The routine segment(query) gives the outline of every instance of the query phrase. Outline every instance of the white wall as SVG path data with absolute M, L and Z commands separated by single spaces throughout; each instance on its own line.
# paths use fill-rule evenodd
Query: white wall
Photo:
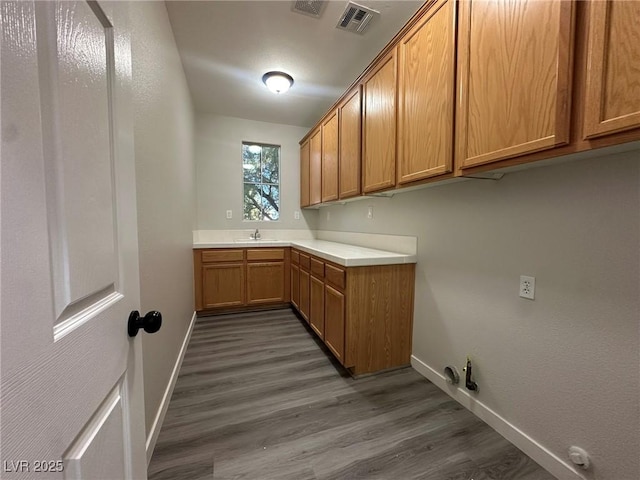
M 183 341 L 193 314 L 192 232 L 195 222 L 195 173 L 193 157 L 193 110 L 189 93 L 164 2 L 132 2 L 131 9 L 133 32 L 133 67 L 135 139 L 141 293 L 141 313 L 158 309 L 163 315 L 163 324 L 160 331 L 152 335 L 143 333 L 144 380 L 147 436 L 152 435 L 151 429 L 158 413 Z
M 317 219 L 316 210 L 302 211 L 299 220 L 294 220 L 294 211 L 300 211 L 299 190 L 299 167 L 300 157 L 299 142 L 308 131 L 308 127 L 300 127 L 276 124 L 208 114 L 196 114 L 195 152 L 197 175 L 197 230 L 264 229 L 314 229 Z M 281 145 L 281 203 L 280 220 L 275 222 L 243 222 L 243 190 L 241 146 L 244 141 Z M 231 220 L 226 219 L 226 210 L 232 210 L 233 216 Z
M 593 468 L 586 478 L 614 480 L 640 479 L 640 404 L 639 314 L 640 310 L 640 153 L 634 152 L 609 157 L 561 164 L 509 174 L 498 182 L 475 180 L 399 194 L 392 198 L 372 198 L 350 204 L 325 208 L 320 213 L 318 229 L 418 235 L 418 248 L 413 353 L 418 362 L 439 373 L 446 364 L 456 364 L 461 373 L 467 353 L 472 357 L 479 389 L 478 402 L 491 410 L 565 462 L 569 445 L 583 446 L 592 456 Z M 519 275 L 536 276 L 536 297 L 534 301 L 518 298 Z M 374 206 L 374 220 L 365 219 L 368 205 Z

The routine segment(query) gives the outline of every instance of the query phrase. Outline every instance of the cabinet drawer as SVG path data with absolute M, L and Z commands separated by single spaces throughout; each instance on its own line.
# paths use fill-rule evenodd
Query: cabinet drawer
M 280 248 L 275 249 L 267 248 L 262 248 L 258 249 L 247 249 L 247 261 L 258 260 L 284 260 L 285 254 L 284 249 Z
M 296 265 L 300 264 L 299 263 L 299 259 L 300 255 L 298 251 L 294 250 L 292 250 L 291 255 L 291 262 Z
M 309 270 L 310 268 L 310 256 L 302 253 L 300 253 L 300 260 L 299 258 L 300 267 L 305 268 L 303 269 Z
M 345 276 L 345 270 L 328 264 L 325 267 L 325 272 L 326 280 L 341 289 L 344 289 L 346 285 Z
M 202 262 L 205 263 L 228 262 L 238 261 L 242 261 L 244 257 L 243 256 L 244 253 L 242 249 L 225 250 L 219 249 L 221 250 L 206 250 L 202 252 Z
M 311 273 L 317 277 L 322 278 L 324 277 L 325 271 L 325 266 L 324 262 L 321 261 L 314 258 L 311 258 L 310 263 L 310 267 Z

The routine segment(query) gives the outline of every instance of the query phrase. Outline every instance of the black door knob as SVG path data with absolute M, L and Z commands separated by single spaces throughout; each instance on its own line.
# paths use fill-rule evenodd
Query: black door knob
M 146 333 L 154 333 L 158 331 L 162 324 L 162 314 L 157 311 L 149 311 L 144 317 L 140 317 L 139 311 L 131 311 L 128 321 L 128 334 L 131 338 L 136 336 L 140 328 L 143 328 Z

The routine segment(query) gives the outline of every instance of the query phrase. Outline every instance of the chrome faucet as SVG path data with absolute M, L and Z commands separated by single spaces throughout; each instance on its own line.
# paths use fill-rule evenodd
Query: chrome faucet
M 250 237 L 251 238 L 255 240 L 259 240 L 261 238 L 261 234 L 259 233 L 259 229 L 257 229 L 256 228 L 255 233 L 251 234 Z

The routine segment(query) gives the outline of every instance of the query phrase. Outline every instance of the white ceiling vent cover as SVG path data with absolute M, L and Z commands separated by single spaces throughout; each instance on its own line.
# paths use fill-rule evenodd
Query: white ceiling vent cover
M 346 6 L 345 10 L 341 16 L 336 28 L 354 32 L 355 33 L 363 34 L 372 19 L 376 16 L 380 15 L 379 12 L 357 4 L 350 1 Z
M 319 18 L 322 14 L 327 2 L 326 0 L 294 0 L 292 6 L 292 11 L 316 18 Z

